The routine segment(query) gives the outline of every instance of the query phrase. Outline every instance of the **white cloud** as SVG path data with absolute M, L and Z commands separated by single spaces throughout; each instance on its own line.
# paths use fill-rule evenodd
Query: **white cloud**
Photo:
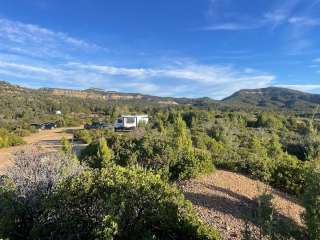
M 31 56 L 44 57 L 52 57 L 67 58 L 71 56 L 67 53 L 74 51 L 84 50 L 86 51 L 107 50 L 96 45 L 80 39 L 72 37 L 65 33 L 54 31 L 32 24 L 26 24 L 21 22 L 8 20 L 9 19 L 0 18 L 0 45 L 6 49 L 15 53 Z
M 53 43 L 57 41 L 66 44 L 71 45 L 78 48 L 93 48 L 97 47 L 96 45 L 87 43 L 88 42 L 78 39 L 74 38 L 64 33 L 60 32 L 55 32 L 51 30 L 31 24 L 26 24 L 16 21 L 11 21 L 7 19 L 2 18 L 0 21 L 0 29 L 1 37 L 9 39 L 14 42 L 21 43 L 31 42 L 40 44 L 45 43 Z
M 189 96 L 198 97 L 207 96 L 215 98 L 221 98 L 226 96 L 234 91 L 244 88 L 256 88 L 270 86 L 275 79 L 274 75 L 263 73 L 250 68 L 239 71 L 229 66 L 204 65 L 200 64 L 187 62 L 185 64 L 171 65 L 164 68 L 132 68 L 79 63 L 67 63 L 63 65 L 52 65 L 40 66 L 36 64 L 32 65 L 21 62 L 7 62 L 0 59 L 0 77 L 14 77 L 20 79 L 40 80 L 64 87 L 64 85 L 70 85 L 81 87 L 97 87 L 105 89 L 119 89 L 126 92 L 139 92 L 149 94 L 167 96 Z
M 271 7 L 267 8 L 261 13 L 243 14 L 241 12 L 235 13 L 229 1 L 217 1 L 211 0 L 209 3 L 209 10 L 205 13 L 211 23 L 204 27 L 200 28 L 200 30 L 209 31 L 217 31 L 221 30 L 228 31 L 232 31 L 251 30 L 261 28 L 269 28 L 274 29 L 280 26 L 285 25 L 296 27 L 313 27 L 320 26 L 320 19 L 312 16 L 310 12 L 315 5 L 312 1 L 301 6 L 302 0 L 284 0 L 272 5 L 273 1 L 270 1 Z
M 215 24 L 203 27 L 201 30 L 210 31 L 218 31 L 220 30 L 231 31 L 248 30 L 260 28 L 262 26 L 264 26 L 260 23 L 255 24 L 249 23 L 243 23 L 229 22 L 225 22 L 227 23 Z
M 320 24 L 320 19 L 318 19 L 307 17 L 292 17 L 288 19 L 288 21 L 290 24 L 294 24 L 296 25 L 308 27 L 309 26 L 319 26 Z
M 142 68 L 125 68 L 119 67 L 107 66 L 91 64 L 71 63 L 70 63 L 67 65 L 72 66 L 78 68 L 90 70 L 99 72 L 104 74 L 111 75 L 124 75 L 130 77 L 136 77 L 138 78 L 145 77 L 151 74 L 151 73 L 152 72 Z
M 320 90 L 320 84 L 288 84 L 284 85 L 275 85 L 276 87 L 280 87 L 292 89 L 306 92 L 311 92 L 316 90 Z
M 18 22 L 0 18 L 0 74 L 0 78 L 15 81 L 24 82 L 28 85 L 32 86 L 46 85 L 46 86 L 83 88 L 96 87 L 107 89 L 116 89 L 127 92 L 139 92 L 147 94 L 166 96 L 187 96 L 198 97 L 207 96 L 215 98 L 222 98 L 241 88 L 253 88 L 270 86 L 275 78 L 272 74 L 260 72 L 256 69 L 246 68 L 237 69 L 228 65 L 205 65 L 189 59 L 167 59 L 169 64 L 160 67 L 156 65 L 149 67 L 126 67 L 125 65 L 101 64 L 94 60 L 90 63 L 85 63 L 79 58 L 79 54 L 103 49 L 84 40 L 72 37 L 65 33 L 57 32 L 35 25 Z M 95 59 L 86 56 L 86 59 Z M 3 49 L 7 53 L 1 53 Z
M 320 58 L 317 58 L 313 60 L 314 62 L 319 63 L 320 63 Z
M 45 74 L 50 74 L 51 72 L 51 71 L 45 68 L 41 67 L 37 67 L 28 65 L 12 63 L 13 62 L 8 62 L 0 61 L 0 68 L 11 69 L 15 70 L 19 70 L 29 72 L 33 72 Z

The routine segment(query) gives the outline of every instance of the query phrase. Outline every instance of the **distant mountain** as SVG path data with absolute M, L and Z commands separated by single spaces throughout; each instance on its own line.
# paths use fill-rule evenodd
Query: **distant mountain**
M 14 85 L 4 81 L 0 81 L 0 97 L 7 96 L 30 96 L 34 97 L 39 96 L 45 96 L 49 99 L 59 99 L 59 97 L 79 99 L 85 100 L 86 99 L 102 101 L 123 102 L 133 102 L 143 104 L 173 105 L 202 105 L 214 104 L 218 102 L 208 98 L 201 98 L 197 99 L 185 98 L 161 97 L 148 95 L 137 93 L 125 93 L 113 91 L 106 91 L 102 89 L 95 88 L 91 88 L 84 90 L 67 89 L 53 88 L 47 88 L 33 89 L 21 87 L 17 85 Z
M 85 90 L 50 88 L 31 89 L 22 87 L 8 83 L 9 82 L 0 81 L 0 98 L 7 96 L 13 96 L 20 97 L 24 96 L 28 98 L 43 97 L 55 100 L 60 98 L 64 98 L 84 100 L 96 100 L 100 102 L 119 102 L 132 103 L 146 105 L 188 105 L 204 107 L 223 108 L 230 108 L 234 109 L 245 108 L 256 108 L 282 110 L 289 110 L 309 112 L 313 110 L 318 105 L 320 105 L 320 95 L 307 93 L 290 89 L 273 87 L 259 89 L 241 90 L 226 98 L 220 101 L 217 101 L 207 97 L 201 98 L 185 98 L 163 97 L 154 96 L 135 93 L 126 93 L 111 91 L 106 91 L 102 89 L 92 88 Z
M 285 109 L 302 111 L 306 111 L 311 110 L 320 104 L 320 94 L 312 94 L 290 89 L 273 87 L 258 89 L 248 90 L 241 90 L 226 98 L 222 100 L 225 103 L 237 106 L 257 107 L 262 108 Z

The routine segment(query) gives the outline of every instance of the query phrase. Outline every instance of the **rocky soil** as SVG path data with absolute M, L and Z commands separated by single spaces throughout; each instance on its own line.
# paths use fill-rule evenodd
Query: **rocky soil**
M 222 238 L 228 240 L 243 239 L 243 233 L 245 229 L 249 229 L 255 237 L 255 239 L 263 239 L 260 234 L 257 224 L 252 221 L 252 213 L 257 209 L 257 204 L 254 199 L 260 195 L 267 192 L 273 195 L 273 204 L 275 211 L 282 218 L 292 221 L 297 229 L 303 229 L 304 227 L 301 215 L 304 210 L 295 198 L 275 190 L 260 182 L 239 174 L 226 171 L 218 170 L 215 173 L 178 184 L 184 193 L 186 198 L 192 202 L 196 210 L 201 218 L 210 225 L 215 227 L 220 231 Z

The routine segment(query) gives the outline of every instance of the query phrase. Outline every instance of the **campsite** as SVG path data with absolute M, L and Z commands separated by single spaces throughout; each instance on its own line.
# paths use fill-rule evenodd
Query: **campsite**
M 320 0 L 163 0 L 159 1 L 141 0 L 0 0 L 0 240 L 320 240 Z

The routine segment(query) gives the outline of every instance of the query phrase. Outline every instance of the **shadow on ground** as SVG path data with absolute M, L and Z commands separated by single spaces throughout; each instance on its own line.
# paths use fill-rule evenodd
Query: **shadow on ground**
M 257 200 L 253 200 L 245 196 L 239 194 L 231 190 L 209 184 L 198 183 L 200 186 L 199 187 L 210 189 L 211 194 L 198 193 L 185 191 L 184 193 L 185 197 L 195 205 L 204 207 L 212 211 L 216 211 L 225 214 L 233 216 L 235 218 L 243 220 L 245 222 L 249 222 L 253 224 L 259 228 L 263 231 L 265 231 L 264 227 L 260 224 L 261 220 L 257 217 L 258 205 Z M 274 217 L 277 221 L 275 226 L 271 230 L 277 235 L 283 237 L 282 239 L 289 239 L 290 237 L 294 237 L 294 239 L 307 239 L 304 229 L 289 218 L 281 214 L 274 209 Z

